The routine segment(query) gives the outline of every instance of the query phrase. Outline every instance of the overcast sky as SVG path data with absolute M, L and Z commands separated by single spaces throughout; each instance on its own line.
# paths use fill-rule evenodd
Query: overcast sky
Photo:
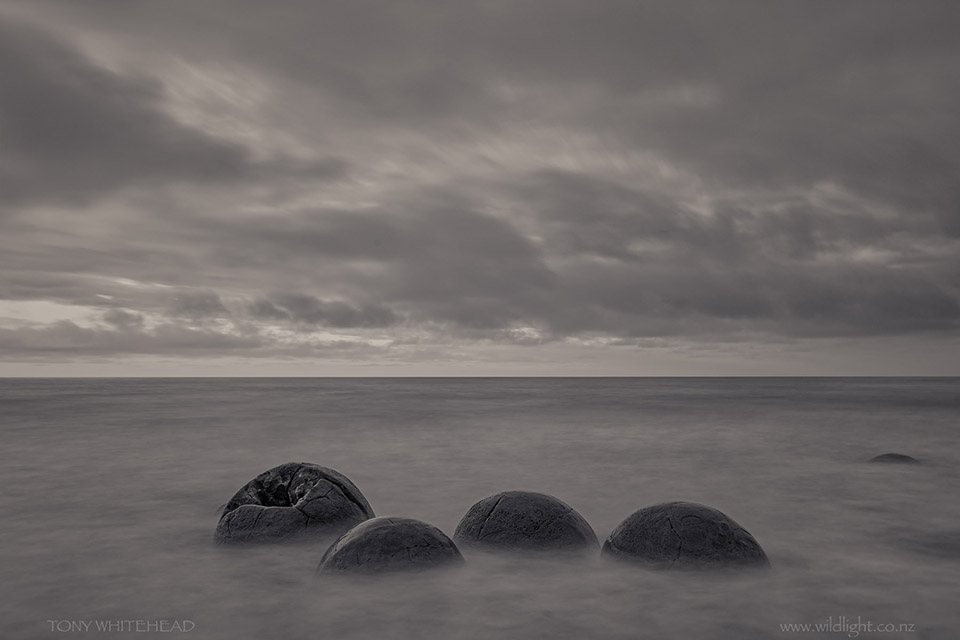
M 960 374 L 960 3 L 927 1 L 677 2 L 526 0 L 481 1 L 243 0 L 3 0 L 0 4 L 0 375 L 709 375 Z

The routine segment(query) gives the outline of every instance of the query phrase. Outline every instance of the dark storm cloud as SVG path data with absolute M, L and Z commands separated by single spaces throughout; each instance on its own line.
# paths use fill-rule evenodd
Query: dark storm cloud
M 283 12 L 262 3 L 204 3 L 138 4 L 90 3 L 82 16 L 138 30 L 161 44 L 173 39 L 197 55 L 237 57 L 340 102 L 340 109 L 355 125 L 407 126 L 431 135 L 465 119 L 491 134 L 513 120 L 603 132 L 635 148 L 653 150 L 710 181 L 749 186 L 804 186 L 827 180 L 936 220 L 942 231 L 956 235 L 960 213 L 960 124 L 953 115 L 960 111 L 960 51 L 955 36 L 960 10 L 953 2 L 759 2 L 591 3 L 549 0 L 518 3 L 477 2 L 441 4 L 426 2 L 324 4 L 288 1 Z M 229 23 L 183 19 L 187 16 L 230 15 Z
M 494 130 L 512 118 L 539 118 L 543 122 L 606 131 L 639 148 L 654 149 L 710 178 L 769 186 L 837 180 L 851 187 L 910 205 L 935 208 L 946 229 L 955 229 L 960 125 L 952 115 L 960 109 L 960 83 L 955 72 L 960 56 L 955 36 L 960 8 L 948 0 L 900 1 L 684 2 L 661 3 L 556 1 L 435 3 L 431 2 L 358 2 L 330 4 L 292 1 L 277 6 L 256 2 L 162 3 L 49 3 L 78 19 L 134 30 L 161 46 L 175 41 L 191 54 L 242 59 L 280 77 L 310 86 L 357 119 L 427 129 L 467 118 L 477 126 Z M 532 97 L 501 91 L 506 84 L 531 93 Z M 573 114 L 565 110 L 584 100 Z M 535 96 L 546 90 L 546 101 Z
M 149 79 L 122 76 L 95 65 L 75 50 L 33 27 L 0 21 L 0 207 L 47 201 L 73 206 L 121 188 L 142 185 L 160 185 L 171 182 L 218 183 L 290 175 L 321 179 L 341 175 L 345 164 L 336 159 L 310 163 L 282 160 L 272 163 L 256 163 L 245 147 L 182 125 L 161 110 L 162 87 Z
M 67 199 L 92 197 L 102 192 L 142 181 L 234 178 L 245 172 L 244 150 L 181 127 L 154 109 L 158 88 L 145 81 L 125 79 L 91 65 L 69 49 L 32 29 L 0 23 L 0 93 L 0 126 L 3 132 L 3 168 L 0 172 L 0 195 L 9 204 L 39 198 Z
M 312 296 L 300 294 L 277 294 L 272 301 L 262 299 L 253 302 L 250 307 L 251 314 L 259 318 L 274 319 L 284 319 L 299 323 L 337 328 L 374 328 L 391 326 L 400 321 L 400 317 L 385 305 L 369 304 L 357 307 L 341 301 L 332 301 L 322 300 Z
M 278 220 L 248 220 L 238 226 L 223 222 L 199 221 L 203 233 L 218 240 L 213 261 L 237 269 L 254 269 L 298 275 L 296 279 L 327 285 L 334 283 L 362 301 L 357 304 L 324 302 L 309 296 L 271 297 L 269 306 L 258 300 L 253 310 L 265 317 L 285 316 L 297 321 L 345 326 L 386 326 L 396 323 L 399 315 L 410 315 L 418 321 L 440 320 L 469 325 L 500 326 L 521 316 L 551 292 L 554 278 L 536 247 L 508 222 L 475 211 L 470 204 L 443 194 L 420 194 L 419 202 L 396 202 L 393 209 L 356 212 L 312 211 Z M 402 311 L 391 310 L 394 305 L 403 307 Z
M 125 311 L 121 309 L 111 309 L 103 313 L 102 317 L 105 322 L 119 330 L 123 331 L 139 329 L 144 325 L 144 318 L 141 314 Z
M 318 328 L 365 331 L 533 345 L 570 336 L 748 341 L 955 332 L 960 328 L 960 46 L 960 7 L 954 2 L 591 2 L 549 0 L 442 3 L 422 2 L 68 2 L 15 3 L 32 27 L 0 30 L 0 207 L 55 201 L 62 220 L 81 211 L 111 232 L 110 241 L 42 221 L 19 220 L 2 240 L 0 297 L 21 300 L 43 299 L 107 309 L 106 326 L 175 353 L 177 340 L 158 341 L 142 322 L 148 313 L 194 338 L 241 341 L 224 347 L 271 353 L 267 333 L 227 339 L 210 327 L 220 319 L 309 332 Z M 194 63 L 241 68 L 269 88 L 270 107 L 248 126 L 286 132 L 326 161 L 253 160 L 255 148 L 182 125 L 165 110 L 163 72 L 150 66 L 150 56 L 173 52 Z M 122 48 L 135 39 L 142 73 L 116 73 L 99 67 L 69 44 L 72 33 L 93 34 Z M 199 183 L 212 189 L 201 197 L 147 190 L 131 213 L 102 219 L 92 204 L 128 186 L 155 187 Z M 102 331 L 57 324 L 17 344 L 109 341 Z M 342 177 L 347 189 L 299 191 L 290 183 Z M 555 159 L 556 143 L 595 142 L 569 159 Z
M 951 329 L 960 327 L 957 259 L 926 255 L 923 247 L 930 234 L 929 221 L 900 217 L 883 220 L 860 208 L 824 211 L 799 200 L 769 211 L 720 207 L 706 215 L 654 196 L 603 180 L 553 171 L 537 175 L 517 191 L 537 217 L 539 229 L 556 256 L 565 256 L 565 264 L 558 267 L 559 297 L 571 304 L 544 308 L 543 318 L 559 333 L 600 330 L 623 335 L 668 335 L 739 331 L 771 331 L 787 335 L 855 335 Z M 878 260 L 859 260 L 857 252 L 884 252 Z
M 272 320 L 290 320 L 291 316 L 288 312 L 277 306 L 265 298 L 261 298 L 248 303 L 247 308 L 248 313 L 254 318 Z
M 215 291 L 189 291 L 180 293 L 175 296 L 170 309 L 172 315 L 196 318 L 215 317 L 230 315 L 228 311 Z

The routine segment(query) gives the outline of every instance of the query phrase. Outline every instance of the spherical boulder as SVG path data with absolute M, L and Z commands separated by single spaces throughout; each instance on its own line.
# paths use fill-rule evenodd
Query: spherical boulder
M 374 516 L 373 510 L 359 489 L 346 477 L 334 470 L 310 463 L 286 463 L 260 474 L 237 491 L 224 508 L 215 533 L 217 543 L 265 543 L 300 540 L 332 539 L 355 525 Z
M 333 543 L 323 556 L 317 569 L 317 574 L 367 574 L 400 571 L 415 571 L 460 565 L 465 561 L 454 542 L 435 526 L 413 519 L 393 517 L 378 517 L 361 523 L 349 530 Z
M 869 460 L 872 463 L 889 463 L 912 464 L 919 464 L 919 461 L 908 455 L 896 453 L 889 453 L 885 454 L 879 455 Z
M 461 545 L 505 550 L 586 551 L 598 549 L 599 542 L 592 528 L 580 514 L 564 502 L 550 495 L 521 491 L 507 491 L 490 496 L 474 504 L 461 520 L 454 533 L 454 540 Z
M 768 567 L 769 562 L 763 550 L 751 534 L 722 512 L 704 505 L 686 502 L 670 502 L 647 507 L 632 514 L 615 528 L 603 545 L 602 553 L 620 560 L 632 562 L 656 569 L 694 569 L 749 566 Z

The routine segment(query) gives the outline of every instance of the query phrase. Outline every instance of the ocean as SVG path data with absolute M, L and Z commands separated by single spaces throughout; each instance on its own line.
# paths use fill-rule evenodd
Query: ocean
M 727 639 L 834 637 L 937 639 L 960 637 L 960 378 L 268 378 L 267 379 L 0 379 L 0 425 L 2 429 L 2 638 L 115 637 L 402 639 Z M 611 562 L 598 554 L 586 558 L 501 556 L 465 551 L 466 565 L 456 570 L 355 579 L 314 575 L 324 546 L 218 547 L 211 542 L 220 508 L 241 485 L 272 466 L 291 461 L 325 465 L 346 474 L 363 492 L 377 514 L 423 519 L 450 534 L 473 503 L 502 490 L 538 491 L 556 496 L 580 511 L 603 541 L 620 521 L 639 508 L 671 500 L 701 502 L 724 512 L 753 534 L 771 560 L 771 570 L 734 573 L 655 572 Z M 910 454 L 922 465 L 867 464 L 869 458 L 889 451 Z

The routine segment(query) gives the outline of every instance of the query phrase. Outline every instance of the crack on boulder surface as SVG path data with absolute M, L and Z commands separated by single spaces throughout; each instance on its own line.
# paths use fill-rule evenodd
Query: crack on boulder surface
M 573 511 L 572 507 L 564 506 L 560 513 L 548 520 L 535 521 L 534 526 L 530 532 L 530 534 L 535 534 L 541 530 L 546 530 L 555 523 L 560 521 Z
M 299 500 L 295 501 L 290 493 L 293 487 L 293 483 L 298 473 L 303 469 L 304 463 L 300 463 L 294 471 L 290 476 L 285 488 L 287 496 L 288 503 L 289 504 L 285 506 L 294 506 Z
M 361 501 L 356 498 L 346 485 L 333 475 L 333 470 L 329 470 L 331 473 L 325 474 L 324 479 L 328 481 L 340 490 L 346 499 L 357 507 L 361 514 L 368 518 L 373 516 L 373 510 L 368 504 L 364 505 Z
M 482 533 L 484 528 L 492 515 L 501 502 L 506 498 L 506 493 L 498 498 L 485 517 L 477 533 L 477 538 L 478 540 L 482 538 Z
M 747 530 L 721 512 L 704 505 L 677 502 L 659 504 L 639 510 L 620 523 L 603 545 L 602 553 L 615 556 L 624 555 L 629 559 L 643 562 L 652 568 L 680 570 L 752 565 L 771 566 L 760 545 Z M 670 532 L 677 540 L 675 549 L 670 546 Z
M 289 538 L 292 531 L 314 528 L 319 531 L 330 526 L 337 528 L 341 522 L 360 522 L 371 517 L 373 513 L 360 490 L 347 478 L 334 470 L 308 462 L 288 462 L 261 473 L 239 489 L 221 509 L 215 539 L 219 542 L 237 541 L 250 542 L 271 542 Z M 234 514 L 247 505 L 257 513 L 246 510 L 239 517 Z M 268 515 L 263 514 L 265 509 L 281 509 Z M 283 509 L 295 509 L 297 516 L 290 512 Z M 321 498 L 327 502 L 313 503 Z M 337 491 L 341 497 L 332 498 Z
M 676 555 L 674 559 L 671 563 L 668 568 L 673 567 L 679 560 L 682 553 L 683 541 L 681 535 L 673 525 L 671 519 L 667 518 L 668 525 L 669 525 L 671 530 L 677 538 L 678 542 L 678 546 Z
M 346 533 L 325 552 L 317 569 L 317 574 L 332 573 L 375 573 L 402 570 L 419 570 L 452 562 L 456 560 L 463 561 L 455 545 L 436 527 L 404 518 L 390 518 L 385 517 L 370 521 L 373 525 L 352 534 Z
M 326 492 L 320 495 L 315 495 L 306 500 L 306 496 L 295 504 L 293 507 L 304 513 L 307 513 L 303 510 L 315 502 L 317 500 L 325 500 L 331 504 L 335 504 L 337 503 L 328 496 L 339 488 L 332 483 L 327 483 L 330 485 Z M 320 481 L 316 484 L 319 485 Z
M 408 554 L 408 559 L 412 562 L 418 558 L 414 556 L 410 553 L 413 549 L 432 548 L 435 546 L 428 542 L 427 544 L 411 545 L 403 547 L 390 555 L 389 558 L 393 558 L 399 554 L 405 552 Z
M 257 529 L 259 522 L 265 512 L 266 508 L 261 506 L 258 510 L 255 518 L 253 523 L 249 529 L 248 532 L 247 538 L 254 538 L 259 537 Z
M 541 522 L 536 523 L 535 528 L 529 533 L 534 534 L 542 530 L 546 530 L 555 523 L 560 521 L 566 517 L 570 510 L 563 512 L 551 519 Z

